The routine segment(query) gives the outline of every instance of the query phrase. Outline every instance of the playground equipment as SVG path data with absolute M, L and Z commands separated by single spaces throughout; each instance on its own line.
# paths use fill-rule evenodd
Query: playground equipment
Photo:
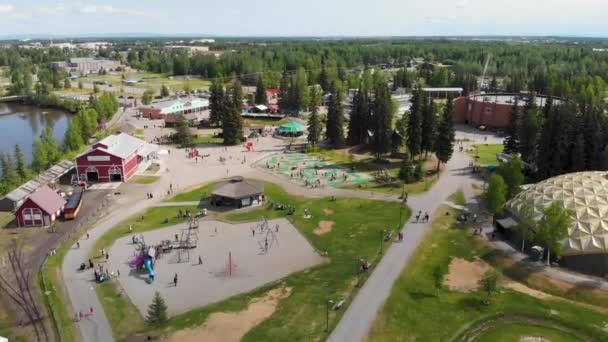
M 175 248 L 178 248 L 177 263 L 190 262 L 190 249 L 196 248 L 198 241 L 198 236 L 199 220 L 196 218 L 190 218 L 188 222 L 188 228 L 181 230 L 180 238 L 178 246 Z
M 251 152 L 253 151 L 253 147 L 254 145 L 252 141 L 248 141 L 245 145 L 245 146 L 247 150 L 247 152 Z
M 231 277 L 236 270 L 237 266 L 233 261 L 232 256 L 230 251 L 228 254 L 228 258 L 224 272 L 224 274 Z
M 146 245 L 143 235 L 133 236 L 133 243 L 135 247 L 136 255 L 134 259 L 129 262 L 129 266 L 132 268 L 137 269 L 145 268 L 148 274 L 148 283 L 152 283 L 155 278 L 155 272 L 153 267 L 156 254 L 156 248 Z
M 260 234 L 261 238 L 258 243 L 260 249 L 263 253 L 267 253 L 275 244 L 278 245 L 279 243 L 276 232 L 270 227 L 269 223 L 264 216 L 261 223 L 258 227 L 262 234 Z
M 188 156 L 190 158 L 194 158 L 199 156 L 199 153 L 198 149 L 194 148 L 189 151 Z
M 389 172 L 385 169 L 382 170 L 378 171 L 377 171 L 373 173 L 372 174 L 378 183 L 383 184 L 390 183 L 391 181 L 391 176 Z

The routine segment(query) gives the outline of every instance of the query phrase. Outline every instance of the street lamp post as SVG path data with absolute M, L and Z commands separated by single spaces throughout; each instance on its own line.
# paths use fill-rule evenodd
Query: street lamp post
M 384 238 L 386 230 L 384 228 L 381 232 L 380 249 L 380 254 L 384 253 L 383 252 L 383 246 Z
M 331 306 L 334 302 L 333 300 L 329 299 L 326 303 L 326 327 L 325 331 L 328 332 L 329 332 L 329 316 L 330 304 Z

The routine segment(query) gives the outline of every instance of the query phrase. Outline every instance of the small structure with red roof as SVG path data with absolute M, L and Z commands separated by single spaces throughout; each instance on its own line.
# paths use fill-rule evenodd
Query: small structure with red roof
M 277 99 L 279 94 L 279 89 L 267 89 L 266 91 L 268 99 Z
M 39 227 L 50 226 L 61 214 L 66 204 L 66 200 L 49 187 L 45 185 L 40 188 L 31 194 L 17 210 L 15 214 L 17 225 L 20 227 L 26 226 Z

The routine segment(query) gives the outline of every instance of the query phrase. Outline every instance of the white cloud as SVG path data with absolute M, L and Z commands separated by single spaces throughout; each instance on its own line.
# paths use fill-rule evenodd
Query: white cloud
M 468 6 L 469 4 L 469 0 L 460 0 L 456 3 L 456 7 L 459 8 L 464 8 Z
M 119 15 L 142 16 L 150 17 L 153 16 L 158 16 L 158 13 L 152 11 L 146 12 L 137 11 L 125 9 L 120 9 L 108 4 L 92 4 L 80 4 L 79 12 L 83 14 L 98 15 Z
M 28 13 L 13 13 L 9 15 L 8 18 L 14 20 L 24 20 L 31 19 L 32 17 L 32 15 Z
M 40 7 L 36 10 L 40 13 L 47 15 L 57 15 L 64 14 L 66 11 L 66 7 L 62 4 L 64 3 L 58 3 L 57 5 L 53 6 L 46 6 Z
M 10 4 L 0 4 L 0 13 L 10 13 L 14 11 L 15 9 L 14 5 Z

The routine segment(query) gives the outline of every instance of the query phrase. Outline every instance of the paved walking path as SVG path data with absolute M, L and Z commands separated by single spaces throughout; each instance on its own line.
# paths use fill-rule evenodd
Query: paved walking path
M 430 226 L 430 222 L 418 223 L 410 220 L 403 228 L 404 238 L 402 242 L 392 244 L 380 262 L 346 311 L 342 318 L 329 337 L 327 341 L 338 342 L 348 341 L 350 342 L 363 341 L 367 335 L 379 311 L 388 297 L 397 278 L 409 261 Z M 418 211 L 427 212 L 430 217 L 434 217 L 437 210 L 449 196 L 461 188 L 470 187 L 470 175 L 463 171 L 469 165 L 469 158 L 462 152 L 455 152 L 453 157 L 447 166 L 447 170 L 431 190 L 421 195 L 409 197 L 407 205 L 412 209 L 412 215 L 415 216 Z

